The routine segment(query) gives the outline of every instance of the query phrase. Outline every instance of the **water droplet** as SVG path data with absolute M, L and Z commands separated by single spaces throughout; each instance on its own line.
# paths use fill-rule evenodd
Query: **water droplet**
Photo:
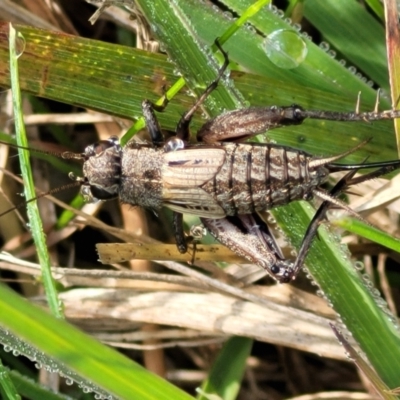
M 295 23 L 292 25 L 293 27 L 296 31 L 300 32 L 301 28 L 301 25 L 299 23 Z
M 69 378 L 65 380 L 66 385 L 70 386 L 73 385 L 74 381 L 71 379 Z
M 281 29 L 273 32 L 265 38 L 263 46 L 269 59 L 277 66 L 284 69 L 290 69 L 298 67 L 305 59 L 308 51 L 307 46 L 303 38 L 296 31 L 292 30 Z
M 353 74 L 356 74 L 357 71 L 355 67 L 353 66 L 349 66 L 351 67 L 348 67 L 349 72 Z
M 319 45 L 319 46 L 322 50 L 326 52 L 328 51 L 330 47 L 328 43 L 326 42 L 321 42 Z
M 243 26 L 246 28 L 248 32 L 256 34 L 256 32 L 257 32 L 255 28 L 252 24 L 248 23 L 247 23 Z
M 305 143 L 306 141 L 306 137 L 302 135 L 299 135 L 297 139 L 298 142 L 301 143 Z
M 18 58 L 22 55 L 24 51 L 26 46 L 26 42 L 24 36 L 19 32 L 17 32 L 17 34 L 15 46 L 17 58 Z
M 381 295 L 378 289 L 377 288 L 373 288 L 371 291 L 372 295 L 377 299 L 377 303 L 380 304 L 382 304 L 384 303 L 384 306 L 386 306 L 386 302 L 384 302 L 382 303 L 381 300 Z
M 364 265 L 363 262 L 359 261 L 356 261 L 354 264 L 355 269 L 359 271 L 362 271 L 364 269 Z
M 270 9 L 273 14 L 276 14 L 278 10 L 278 9 L 274 4 L 273 6 L 271 2 L 270 5 Z
M 175 137 L 172 137 L 164 146 L 165 153 L 166 152 L 171 152 L 179 150 L 184 148 L 185 146 L 184 142 L 180 139 Z
M 222 14 L 229 20 L 233 20 L 233 16 L 231 12 L 230 11 L 226 11 Z
M 279 9 L 277 9 L 276 15 L 280 17 L 281 18 L 283 18 L 285 13 L 284 12 L 283 10 Z
M 328 53 L 328 54 L 331 58 L 335 58 L 337 53 L 333 50 L 329 50 Z

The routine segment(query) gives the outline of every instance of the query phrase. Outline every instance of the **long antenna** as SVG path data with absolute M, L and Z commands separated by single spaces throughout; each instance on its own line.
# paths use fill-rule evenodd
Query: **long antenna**
M 8 213 L 18 209 L 20 209 L 27 204 L 31 202 L 39 199 L 43 197 L 57 193 L 75 187 L 80 186 L 81 182 L 79 181 L 75 181 L 68 184 L 60 186 L 61 187 L 54 188 L 46 192 L 44 192 L 30 199 L 25 200 L 25 201 L 18 204 L 1 213 L 0 214 L 0 218 Z
M 60 152 L 50 151 L 22 146 L 4 141 L 0 139 L 0 144 L 6 145 L 10 147 L 18 149 L 18 148 L 23 149 L 42 154 L 48 155 L 59 158 L 80 160 L 84 159 L 84 153 Z M 81 181 L 75 178 L 74 182 L 55 188 L 51 189 L 32 198 L 18 204 L 1 213 L 0 214 L 0 218 L 8 213 L 18 209 L 20 209 L 30 202 L 37 200 L 43 197 L 63 191 L 81 185 Z M 8 171 L 4 170 L 4 173 L 8 174 Z
M 85 157 L 84 153 L 75 153 L 67 151 L 63 152 L 60 152 L 44 150 L 25 146 L 20 146 L 14 143 L 11 143 L 6 141 L 0 140 L 0 144 L 3 144 L 13 148 L 20 149 L 29 150 L 29 151 L 38 153 L 48 155 L 59 158 L 66 159 L 70 159 L 81 160 Z

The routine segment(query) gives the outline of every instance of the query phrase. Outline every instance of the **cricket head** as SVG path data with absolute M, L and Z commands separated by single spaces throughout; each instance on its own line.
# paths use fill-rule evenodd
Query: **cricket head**
M 87 202 L 103 201 L 112 199 L 118 197 L 119 190 L 121 179 L 121 156 L 122 150 L 117 137 L 110 137 L 109 139 L 100 141 L 96 143 L 86 147 L 84 153 L 78 156 L 84 160 L 83 169 L 83 177 L 76 177 L 71 173 L 70 178 L 81 183 L 81 187 L 80 192 Z M 69 153 L 62 156 L 65 158 L 73 158 Z M 75 154 L 74 158 L 78 158 Z

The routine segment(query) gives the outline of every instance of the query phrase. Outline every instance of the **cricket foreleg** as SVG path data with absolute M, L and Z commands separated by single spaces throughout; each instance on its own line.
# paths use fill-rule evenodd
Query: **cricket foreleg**
M 200 107 L 205 100 L 212 92 L 217 87 L 219 82 L 226 70 L 229 64 L 228 54 L 224 51 L 222 47 L 219 43 L 217 38 L 215 43 L 218 48 L 224 56 L 224 62 L 220 69 L 218 74 L 214 81 L 207 87 L 203 93 L 192 107 L 181 118 L 178 123 L 176 130 L 176 136 L 184 141 L 188 141 L 190 136 L 189 127 L 192 118 L 197 109 Z
M 183 214 L 178 212 L 173 212 L 173 228 L 177 247 L 179 252 L 183 254 L 187 252 L 188 247 L 187 245 L 187 241 L 184 233 L 183 224 Z
M 165 96 L 163 105 L 159 106 L 155 104 L 148 100 L 144 100 L 142 103 L 142 111 L 146 122 L 146 126 L 152 141 L 155 147 L 161 147 L 164 143 L 164 137 L 161 130 L 158 120 L 155 114 L 155 110 L 160 112 L 164 110 L 165 107 L 168 102 L 167 98 Z
M 211 234 L 219 241 L 237 254 L 245 258 L 251 262 L 263 268 L 275 279 L 281 283 L 289 282 L 292 278 L 293 274 L 293 264 L 289 261 L 285 260 L 268 227 L 262 220 L 255 214 L 216 219 L 201 218 L 202 223 Z

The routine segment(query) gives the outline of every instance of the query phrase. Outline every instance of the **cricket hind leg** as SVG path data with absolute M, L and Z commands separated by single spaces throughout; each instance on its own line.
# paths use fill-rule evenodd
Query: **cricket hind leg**
M 304 264 L 305 259 L 311 246 L 312 241 L 316 235 L 318 237 L 318 228 L 320 224 L 326 217 L 326 213 L 332 204 L 329 200 L 325 200 L 318 209 L 307 229 L 302 242 L 296 259 L 293 265 L 293 275 L 292 280 L 296 277 Z M 341 179 L 339 181 L 330 192 L 331 197 L 335 198 L 352 186 L 381 176 L 393 171 L 399 167 L 395 165 L 386 165 L 376 170 L 361 176 L 354 178 L 357 170 L 353 170 L 349 172 Z M 362 216 L 360 220 L 363 220 Z
M 303 239 L 299 252 L 294 262 L 285 259 L 268 226 L 257 214 L 242 215 L 220 219 L 213 219 L 201 218 L 202 223 L 211 234 L 219 241 L 237 254 L 243 257 L 266 270 L 272 277 L 280 283 L 287 283 L 293 280 L 301 270 L 309 250 L 314 237 L 318 235 L 317 231 L 320 224 L 325 218 L 327 210 L 332 206 L 332 202 L 326 200 L 320 206 L 308 227 Z M 396 165 L 387 165 L 362 176 L 354 178 L 357 170 L 351 170 L 341 179 L 329 193 L 332 198 L 335 198 L 352 186 L 359 183 L 381 176 L 398 168 Z
M 255 212 L 254 214 L 231 216 L 220 219 L 216 219 L 200 218 L 206 229 L 220 242 L 240 256 L 261 267 L 267 271 L 271 277 L 281 283 L 288 282 L 292 279 L 293 273 L 293 266 L 292 262 L 285 259 L 281 251 L 267 225 Z

